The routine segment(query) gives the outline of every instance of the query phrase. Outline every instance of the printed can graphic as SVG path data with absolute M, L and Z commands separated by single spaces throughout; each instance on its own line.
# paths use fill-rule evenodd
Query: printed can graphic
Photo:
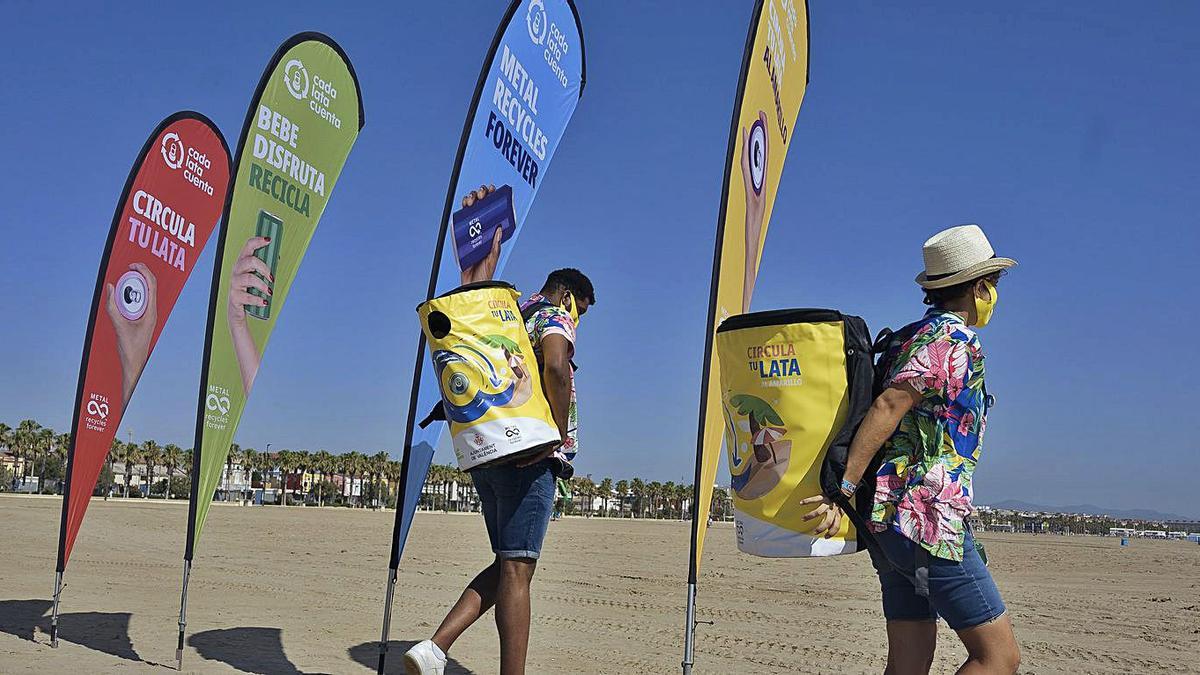
M 131 321 L 135 321 L 141 318 L 147 309 L 148 299 L 148 284 L 146 278 L 139 272 L 135 270 L 129 270 L 120 277 L 115 287 L 115 292 L 117 300 L 116 305 L 118 310 L 123 317 Z
M 821 493 L 820 474 L 827 450 L 846 420 L 849 400 L 843 323 L 839 321 L 796 319 L 820 314 L 820 309 L 767 312 L 730 317 L 717 329 L 716 340 L 726 449 L 734 507 L 739 551 L 767 557 L 799 557 L 832 555 L 856 551 L 856 533 L 846 518 L 832 538 L 814 537 L 812 533 L 820 520 L 802 521 L 812 507 L 799 505 L 798 501 Z
M 461 468 L 467 470 L 495 462 L 504 462 L 539 452 L 562 441 L 543 392 L 535 356 L 517 304 L 518 293 L 511 285 L 501 282 L 482 282 L 461 287 L 421 305 L 417 309 L 423 331 L 428 342 L 456 455 Z

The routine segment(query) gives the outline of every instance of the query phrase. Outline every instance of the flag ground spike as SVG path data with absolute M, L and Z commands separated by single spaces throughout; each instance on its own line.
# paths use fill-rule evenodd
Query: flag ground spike
M 696 587 L 696 583 L 688 583 L 688 591 L 686 617 L 685 640 L 685 649 L 684 658 L 682 663 L 683 675 L 690 675 L 692 671 L 693 661 L 695 630 L 696 626 L 695 617 L 695 609 Z
M 176 655 L 177 669 L 182 671 L 182 664 L 186 624 L 186 614 L 188 585 L 190 574 L 191 560 L 184 560 L 184 566 L 180 614 L 178 624 L 178 637 Z
M 385 607 L 381 639 L 379 649 L 379 655 L 377 667 L 377 675 L 383 675 L 386 661 L 389 639 L 391 617 L 394 591 L 397 579 L 397 569 L 392 567 L 389 571 L 389 575 L 386 592 Z M 402 507 L 398 503 L 398 508 Z
M 62 588 L 63 571 L 56 571 L 55 586 L 53 597 L 53 604 L 50 635 L 51 646 L 56 649 L 58 645 L 57 633 L 58 629 L 59 601 Z

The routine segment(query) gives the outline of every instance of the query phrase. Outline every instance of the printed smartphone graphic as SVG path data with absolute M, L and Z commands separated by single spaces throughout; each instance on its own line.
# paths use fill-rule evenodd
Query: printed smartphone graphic
M 490 252 L 492 240 L 496 226 L 502 229 L 502 242 L 510 240 L 515 231 L 516 223 L 512 197 L 512 188 L 508 185 L 502 185 L 493 192 L 475 203 L 456 212 L 452 216 L 455 248 L 460 270 L 467 270 L 482 261 Z
M 269 238 L 270 242 L 265 246 L 255 251 L 255 255 L 267 265 L 273 278 L 276 272 L 282 235 L 283 223 L 280 218 L 264 210 L 260 210 L 256 228 L 256 236 Z M 259 319 L 265 320 L 270 318 L 271 304 L 264 306 L 245 305 L 247 314 Z M 248 292 L 259 297 L 268 297 L 256 288 L 250 288 Z M 269 287 L 273 288 L 273 282 L 269 279 L 263 279 L 268 283 Z M 261 278 L 261 274 L 255 273 Z

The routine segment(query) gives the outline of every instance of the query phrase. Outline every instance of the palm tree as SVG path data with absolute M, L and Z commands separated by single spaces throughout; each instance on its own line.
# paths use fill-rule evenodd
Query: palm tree
M 622 479 L 617 481 L 615 488 L 618 501 L 618 517 L 624 517 L 624 506 L 625 498 L 629 493 L 629 481 Z
M 110 446 L 109 459 L 111 463 L 121 462 L 123 466 L 124 486 L 122 497 L 128 497 L 129 471 L 131 462 L 129 445 L 115 438 Z
M 57 435 L 54 430 L 48 427 L 43 427 L 38 431 L 37 438 L 37 451 L 40 458 L 40 465 L 38 485 L 38 491 L 44 493 L 45 489 L 45 481 L 46 463 L 54 448 Z
M 355 506 L 354 499 L 354 493 L 355 485 L 357 484 L 359 493 L 357 506 L 363 506 L 363 493 L 361 477 L 366 466 L 366 458 L 363 454 L 356 451 L 351 451 L 344 455 L 344 465 L 350 479 L 350 500 L 352 507 Z
M 236 443 L 231 443 L 227 454 L 226 465 L 225 488 L 225 497 L 224 501 L 230 501 L 232 481 L 233 464 L 242 462 L 242 451 L 240 445 Z
M 592 512 L 593 497 L 595 493 L 595 485 L 590 476 L 590 475 L 579 478 L 576 478 L 576 488 L 575 492 L 580 495 L 581 501 L 581 513 L 586 517 L 590 517 Z
M 597 494 L 602 500 L 602 515 L 607 518 L 610 514 L 609 509 L 609 500 L 612 495 L 613 485 L 612 478 L 604 477 L 597 488 Z
M 373 509 L 382 504 L 383 499 L 381 492 L 380 477 L 384 474 L 388 462 L 390 458 L 387 452 L 381 451 L 371 457 L 369 462 L 374 488 L 373 492 L 375 501 L 372 505 Z
M 639 517 L 644 514 L 644 502 L 647 492 L 646 484 L 639 478 L 634 478 L 631 483 L 630 490 L 634 499 L 633 508 L 633 517 Z
M 161 458 L 164 464 L 167 468 L 167 488 L 164 495 L 164 499 L 169 499 L 171 496 L 171 482 L 176 473 L 178 467 L 183 460 L 183 452 L 181 448 L 174 444 L 168 444 L 162 448 Z
M 316 486 L 317 484 L 318 506 L 323 506 L 323 491 L 321 487 L 326 480 L 327 474 L 332 469 L 333 457 L 327 450 L 319 450 L 312 456 L 312 466 L 317 475 Z
M 247 504 L 248 494 L 248 490 L 244 488 L 249 485 L 252 489 L 252 472 L 258 461 L 258 452 L 252 448 L 248 448 L 242 451 L 242 470 L 243 476 L 247 479 L 242 484 L 244 489 L 240 490 L 242 507 Z
M 154 440 L 146 440 L 141 447 L 141 459 L 145 465 L 146 489 L 144 497 L 149 498 L 152 488 L 153 474 L 153 470 L 160 457 L 161 452 L 161 448 Z
M 385 475 L 388 481 L 390 493 L 396 495 L 397 503 L 395 508 L 402 508 L 402 505 L 398 503 L 399 497 L 399 480 L 402 469 L 402 464 L 400 461 L 388 460 L 385 471 Z
M 279 469 L 280 481 L 280 504 L 286 507 L 287 503 L 288 478 L 290 474 L 295 468 L 297 464 L 297 459 L 296 454 L 289 450 L 281 450 L 277 453 L 275 462 Z
M 312 453 L 306 450 L 300 450 L 295 452 L 296 464 L 295 468 L 298 473 L 297 484 L 301 492 L 305 496 L 301 500 L 301 505 L 305 504 L 307 500 L 307 493 L 303 481 L 304 474 L 312 467 Z
M 20 422 L 14 436 L 16 455 L 22 460 L 21 479 L 21 486 L 24 487 L 26 477 L 31 473 L 33 456 L 36 451 L 37 435 L 41 427 L 35 420 L 27 419 Z

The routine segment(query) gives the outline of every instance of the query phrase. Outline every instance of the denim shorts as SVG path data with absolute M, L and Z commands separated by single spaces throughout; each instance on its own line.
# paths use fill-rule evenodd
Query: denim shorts
M 965 534 L 963 562 L 958 562 L 928 555 L 928 599 L 917 594 L 912 578 L 915 574 L 918 545 L 893 528 L 874 535 L 889 559 L 899 570 L 891 568 L 872 547 L 870 553 L 880 580 L 884 616 L 887 620 L 912 621 L 935 621 L 940 615 L 954 631 L 967 629 L 993 621 L 1007 611 L 998 589 L 978 552 L 969 529 Z
M 501 559 L 524 558 L 538 559 L 552 513 L 556 482 L 552 460 L 545 460 L 531 466 L 521 467 L 511 464 L 474 469 L 470 473 L 480 500 L 486 526 L 493 552 Z

